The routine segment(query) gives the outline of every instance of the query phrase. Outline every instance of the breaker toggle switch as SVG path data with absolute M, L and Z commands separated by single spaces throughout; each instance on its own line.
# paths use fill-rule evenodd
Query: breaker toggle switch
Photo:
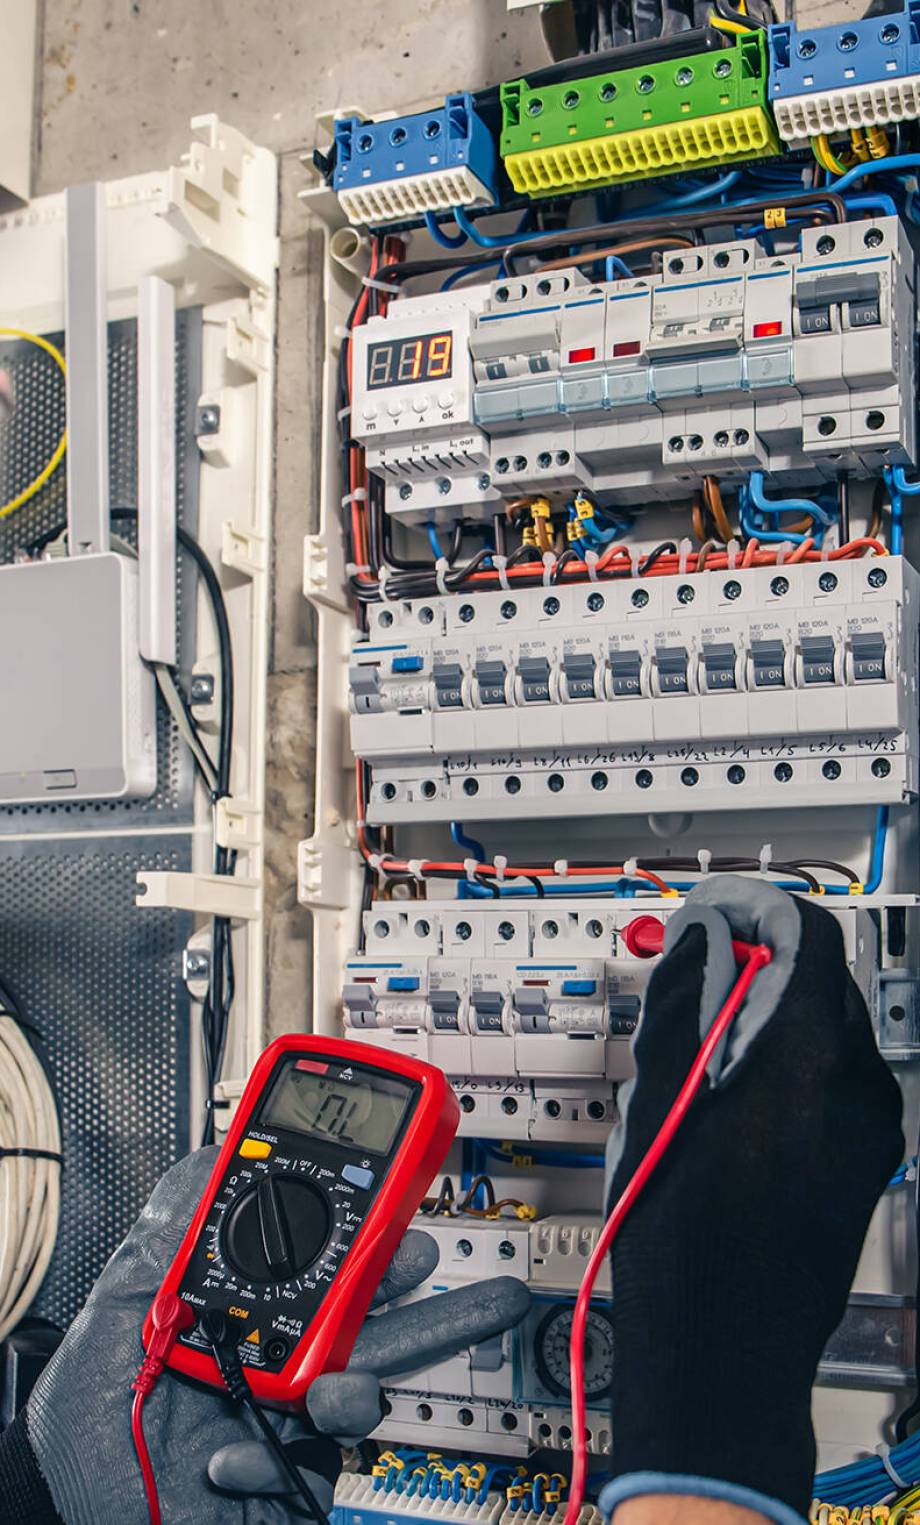
M 621 994 L 616 995 L 610 994 L 607 1001 L 608 1017 L 608 1026 L 611 1036 L 630 1036 L 635 1032 L 640 1014 L 641 1003 L 639 995 Z
M 481 1032 L 503 1032 L 502 1020 L 503 1000 L 501 992 L 489 990 L 472 991 L 471 1004 L 473 1012 L 475 1030 Z
M 737 686 L 736 667 L 737 655 L 736 648 L 730 643 L 703 643 L 703 663 L 707 692 L 735 690 Z
M 764 638 L 751 640 L 751 651 L 754 688 L 784 687 L 786 683 L 785 666 L 785 645 L 781 639 Z
M 831 684 L 835 682 L 835 645 L 832 635 L 802 636 L 800 642 L 802 661 L 802 678 L 805 685 Z
M 611 677 L 612 693 L 617 697 L 641 695 L 641 656 L 638 650 L 611 649 L 608 655 Z
M 463 707 L 462 690 L 463 670 L 459 663 L 441 663 L 435 662 L 432 674 L 435 686 L 437 705 L 441 708 Z
M 525 988 L 518 988 L 514 994 L 514 1008 L 519 1021 L 519 1027 L 522 1032 L 537 1033 L 547 1033 L 550 1029 L 550 1018 L 545 991 Z
M 549 686 L 550 668 L 549 660 L 545 657 L 530 656 L 520 658 L 518 664 L 518 672 L 522 685 L 522 696 L 525 703 L 550 702 L 550 690 Z
M 432 1026 L 435 1031 L 459 1031 L 459 1018 L 460 996 L 456 990 L 440 990 L 430 993 L 429 1000 Z
M 689 693 L 688 664 L 689 659 L 687 648 L 683 646 L 675 647 L 656 647 L 655 657 L 658 673 L 658 686 L 661 694 L 682 693 Z
M 383 709 L 383 700 L 379 690 L 379 669 L 377 665 L 361 665 L 355 664 L 349 668 L 349 680 L 355 710 L 357 714 L 380 713 Z
M 500 660 L 484 660 L 477 661 L 475 671 L 479 689 L 480 702 L 484 705 L 505 705 L 507 701 L 505 686 L 507 671 L 505 663 Z
M 884 635 L 879 631 L 854 632 L 851 637 L 852 665 L 852 677 L 854 682 L 886 681 L 886 652 Z
M 564 653 L 562 666 L 566 681 L 566 687 L 569 700 L 595 699 L 595 656 L 589 652 L 578 651 Z
M 372 990 L 363 985 L 345 984 L 343 991 L 343 1002 L 348 1015 L 348 1025 L 357 1028 L 372 1028 L 377 1027 L 375 1002 Z

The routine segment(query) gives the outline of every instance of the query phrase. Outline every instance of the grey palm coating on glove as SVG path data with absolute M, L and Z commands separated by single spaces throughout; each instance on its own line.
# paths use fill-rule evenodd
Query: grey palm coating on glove
M 210 1147 L 180 1161 L 161 1179 L 140 1217 L 98 1279 L 85 1306 L 33 1391 L 26 1411 L 29 1438 L 57 1510 L 66 1525 L 147 1525 L 148 1513 L 130 1429 L 131 1383 L 143 1358 L 141 1331 L 144 1317 L 183 1236 L 210 1175 L 218 1151 Z M 170 1525 L 286 1525 L 305 1516 L 284 1499 L 262 1496 L 285 1488 L 250 1419 L 224 1397 L 166 1373 L 145 1405 L 145 1429 L 165 1520 Z M 427 1366 L 518 1323 L 530 1306 L 526 1287 L 510 1278 L 500 1278 L 450 1294 L 442 1294 L 376 1315 L 359 1334 L 360 1365 L 316 1379 L 307 1398 L 313 1424 L 325 1435 L 357 1439 L 376 1427 L 382 1410 L 378 1376 Z M 394 1255 L 374 1304 L 412 1292 L 433 1273 L 439 1253 L 430 1235 L 410 1230 Z M 283 1441 L 303 1440 L 310 1434 L 295 1416 L 272 1416 Z M 318 1502 L 327 1510 L 332 1501 L 328 1480 L 303 1468 Z M 211 1484 L 253 1496 L 229 1499 Z
M 732 948 L 732 936 L 749 943 L 766 943 L 774 953 L 769 965 L 761 969 L 736 1021 L 710 1061 L 707 1074 L 715 1085 L 726 1078 L 775 1011 L 792 976 L 803 930 L 794 898 L 772 884 L 734 875 L 719 875 L 696 886 L 688 895 L 685 905 L 666 921 L 663 953 L 670 953 L 690 926 L 700 925 L 707 931 L 706 958 L 700 1007 L 700 1040 L 705 1037 L 740 973 Z M 620 1087 L 618 1094 L 619 1121 L 610 1133 L 606 1147 L 605 1202 L 624 1149 L 629 1102 L 636 1084 L 633 1078 Z

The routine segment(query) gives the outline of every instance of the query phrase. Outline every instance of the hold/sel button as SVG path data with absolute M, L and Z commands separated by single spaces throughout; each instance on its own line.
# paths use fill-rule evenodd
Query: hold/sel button
M 353 1186 L 363 1189 L 367 1189 L 373 1185 L 375 1177 L 372 1170 L 352 1164 L 346 1164 L 341 1171 L 342 1179 Z
M 239 1151 L 240 1156 L 247 1159 L 265 1159 L 269 1157 L 272 1151 L 272 1145 L 265 1141 L 252 1138 L 247 1138 L 241 1143 Z

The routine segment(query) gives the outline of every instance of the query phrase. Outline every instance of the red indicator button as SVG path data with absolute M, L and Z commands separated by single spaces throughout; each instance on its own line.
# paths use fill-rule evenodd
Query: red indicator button
M 569 351 L 568 358 L 568 363 L 573 364 L 588 362 L 596 359 L 596 350 L 595 346 L 577 348 Z
M 782 320 L 774 320 L 755 323 L 753 327 L 753 338 L 777 336 L 782 334 L 783 328 Z
M 295 1061 L 295 1069 L 318 1074 L 327 1074 L 329 1067 L 328 1063 L 306 1059 L 299 1059 Z
M 624 356 L 634 355 L 640 353 L 641 347 L 640 341 L 622 341 L 624 342 L 615 343 L 613 349 L 613 357 L 616 358 Z

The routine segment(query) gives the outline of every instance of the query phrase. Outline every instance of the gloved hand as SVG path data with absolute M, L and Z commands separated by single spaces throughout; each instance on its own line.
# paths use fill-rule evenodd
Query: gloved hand
M 613 1479 L 601 1497 L 606 1512 L 626 1498 L 656 1493 L 722 1498 L 789 1525 L 807 1514 L 816 1458 L 810 1414 L 811 1387 L 823 1349 L 842 1317 L 872 1211 L 903 1156 L 900 1089 L 878 1053 L 866 1007 L 846 967 L 840 927 L 827 911 L 763 883 L 728 875 L 703 882 L 667 924 L 665 955 L 652 977 L 635 1042 L 636 1079 L 620 1091 L 621 1120 L 608 1145 L 608 1211 L 643 1158 L 737 975 L 730 937 L 769 944 L 774 961 L 761 971 L 686 1120 L 612 1248 L 615 1383 L 612 1403 Z
M 147 1525 L 148 1514 L 130 1429 L 131 1383 L 142 1360 L 141 1328 L 145 1314 L 186 1229 L 211 1172 L 217 1151 L 212 1148 L 193 1154 L 172 1168 L 156 1187 L 144 1211 L 99 1278 L 85 1306 L 36 1386 L 25 1411 L 28 1440 L 58 1516 L 67 1525 Z M 341 1458 L 336 1438 L 361 1439 L 377 1426 L 383 1412 L 378 1378 L 426 1366 L 518 1323 L 529 1307 L 529 1292 L 520 1280 L 496 1279 L 390 1310 L 365 1321 L 347 1372 L 322 1376 L 310 1388 L 307 1401 L 312 1431 L 294 1416 L 272 1418 L 321 1506 L 328 1510 Z M 301 1502 L 283 1497 L 289 1485 L 251 1420 L 217 1392 L 193 1385 L 166 1372 L 145 1405 L 145 1430 L 158 1486 L 164 1525 L 275 1525 L 306 1518 Z M 394 1256 L 375 1300 L 377 1304 L 411 1291 L 434 1272 L 438 1247 L 424 1232 L 409 1231 Z M 0 1518 L 23 1522 L 50 1518 L 46 1513 L 5 1510 L 0 1491 Z M 234 1500 L 218 1489 L 233 1489 Z

